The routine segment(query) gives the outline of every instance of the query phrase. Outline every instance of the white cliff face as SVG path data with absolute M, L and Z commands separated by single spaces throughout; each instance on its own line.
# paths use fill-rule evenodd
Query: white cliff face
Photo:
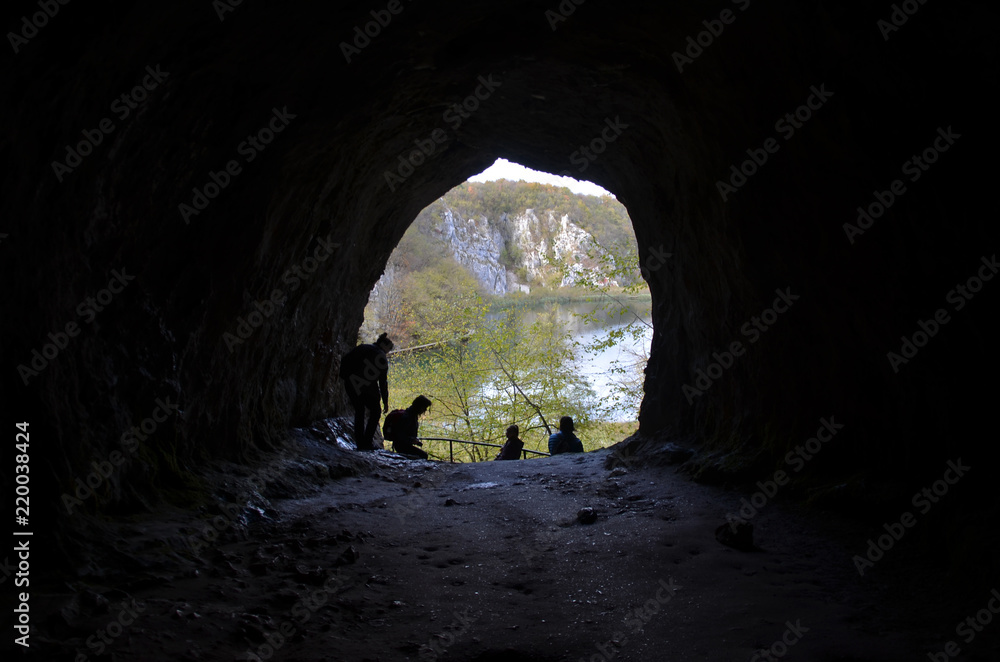
M 556 258 L 561 260 L 568 261 L 574 264 L 583 261 L 585 257 L 586 248 L 590 245 L 591 235 L 581 228 L 570 221 L 567 215 L 563 215 L 559 222 L 559 231 L 555 236 L 553 248 Z M 549 212 L 549 219 L 550 223 L 554 220 L 551 212 Z
M 545 283 L 564 287 L 576 284 L 576 275 L 595 266 L 585 255 L 593 243 L 592 236 L 564 215 L 558 219 L 551 210 L 539 215 L 533 208 L 512 216 L 504 215 L 492 222 L 485 217 L 463 218 L 461 214 L 445 205 L 439 220 L 422 232 L 447 246 L 453 257 L 471 273 L 487 292 L 500 297 L 513 292 L 529 293 L 531 285 Z M 564 265 L 569 272 L 557 283 L 552 282 Z M 376 292 L 386 279 L 384 274 L 376 286 Z M 509 237 L 513 246 L 509 249 L 505 235 Z M 503 258 L 506 249 L 509 256 Z
M 588 247 L 592 245 L 592 236 L 574 223 L 565 215 L 557 219 L 552 211 L 543 212 L 541 218 L 532 208 L 513 216 L 504 215 L 492 223 L 485 217 L 463 219 L 460 214 L 446 207 L 441 222 L 433 228 L 434 236 L 447 244 L 456 260 L 468 269 L 487 291 L 502 296 L 514 291 L 528 292 L 532 282 L 538 282 L 558 271 L 558 264 L 565 264 L 570 270 L 570 274 L 563 278 L 560 286 L 573 285 L 577 280 L 572 276 L 591 266 L 586 258 Z M 509 225 L 511 241 L 518 250 L 520 258 L 516 264 L 506 266 L 501 256 L 508 245 L 500 228 L 505 224 Z M 522 283 L 518 271 L 526 282 Z
M 544 231 L 538 218 L 533 209 L 527 209 L 523 213 L 508 219 L 512 224 L 514 241 L 522 253 L 521 265 L 524 267 L 528 282 L 538 279 L 541 269 L 548 264 L 548 251 L 549 245 L 545 237 L 551 236 L 551 232 Z
M 506 295 L 509 290 L 507 269 L 500 262 L 500 255 L 506 245 L 499 228 L 491 227 L 485 218 L 477 219 L 472 218 L 464 219 L 451 209 L 446 208 L 442 222 L 433 229 L 435 236 L 449 246 L 455 259 L 467 269 L 487 291 L 497 295 Z

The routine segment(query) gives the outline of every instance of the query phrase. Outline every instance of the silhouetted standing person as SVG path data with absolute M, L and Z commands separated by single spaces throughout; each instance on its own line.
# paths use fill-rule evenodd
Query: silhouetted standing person
M 572 417 L 568 416 L 563 416 L 560 420 L 559 431 L 551 435 L 548 442 L 550 455 L 560 454 L 570 452 L 584 452 L 582 442 L 578 439 L 574 433 L 574 423 Z
M 422 442 L 417 439 L 419 422 L 419 417 L 424 414 L 431 405 L 431 401 L 423 395 L 418 395 L 413 401 L 411 405 L 405 409 L 399 419 L 394 423 L 392 433 L 393 449 L 398 453 L 411 458 L 428 459 L 428 453 L 414 446 L 422 446 Z
M 388 391 L 387 380 L 388 362 L 387 353 L 395 346 L 385 332 L 372 344 L 362 344 L 353 349 L 342 357 L 340 369 L 340 378 L 344 381 L 346 391 L 355 412 L 354 427 L 355 442 L 358 450 L 374 450 L 373 437 L 380 420 L 379 404 L 381 399 L 384 404 L 383 413 L 388 411 Z M 365 422 L 365 409 L 370 412 L 367 424 Z
M 520 428 L 516 425 L 511 425 L 506 430 L 506 434 L 507 440 L 495 460 L 517 460 L 521 458 L 522 450 L 524 445 L 523 441 L 518 438 Z

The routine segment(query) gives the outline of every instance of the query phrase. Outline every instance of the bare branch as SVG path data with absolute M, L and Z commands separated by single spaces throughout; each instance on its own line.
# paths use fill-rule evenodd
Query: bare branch
M 503 360 L 499 354 L 495 349 L 490 348 L 497 359 L 500 369 L 510 380 L 515 389 L 520 393 L 529 406 L 533 408 L 538 415 L 545 427 L 548 433 L 552 435 L 552 430 L 540 408 L 536 405 L 531 400 L 524 392 L 517 383 L 511 373 L 504 367 Z

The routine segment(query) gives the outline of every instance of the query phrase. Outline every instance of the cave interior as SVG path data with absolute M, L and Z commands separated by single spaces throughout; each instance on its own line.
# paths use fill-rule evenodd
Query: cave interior
M 736 486 L 767 477 L 828 418 L 843 424 L 833 445 L 809 465 L 801 498 L 879 524 L 960 457 L 971 475 L 929 518 L 920 541 L 943 575 L 997 576 L 997 500 L 986 470 L 995 433 L 997 264 L 993 209 L 995 115 L 984 91 L 996 84 L 995 6 L 983 2 L 874 4 L 863 8 L 822 2 L 608 3 L 578 0 L 425 4 L 406 1 L 279 4 L 217 2 L 62 4 L 34 32 L 26 27 L 42 4 L 19 3 L 7 11 L 15 45 L 4 68 L 3 225 L 5 412 L 31 424 L 33 505 L 52 579 L 78 575 L 88 545 L 107 520 L 170 506 L 193 511 L 213 498 L 212 466 L 221 461 L 252 468 L 291 444 L 292 431 L 351 414 L 336 374 L 341 356 L 357 342 L 365 303 L 390 254 L 420 209 L 501 157 L 532 168 L 594 181 L 615 194 L 632 217 L 641 261 L 669 252 L 670 258 L 644 271 L 652 295 L 654 331 L 637 433 L 628 444 L 651 458 L 670 443 L 696 451 L 683 468 L 690 479 Z M 128 458 L 70 518 L 63 498 L 81 477 L 116 450 Z M 789 305 L 751 342 L 741 328 L 780 300 Z M 685 391 L 736 342 L 743 343 L 722 376 Z M 600 153 L 579 151 L 603 136 Z

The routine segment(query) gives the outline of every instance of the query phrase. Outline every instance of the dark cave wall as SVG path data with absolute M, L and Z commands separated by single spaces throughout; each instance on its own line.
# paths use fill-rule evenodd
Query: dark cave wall
M 243 4 L 221 22 L 206 2 L 157 7 L 120 2 L 102 8 L 68 5 L 5 68 L 3 219 L 2 267 L 9 315 L 2 321 L 8 393 L 46 432 L 55 495 L 68 488 L 92 460 L 120 446 L 123 432 L 149 415 L 157 398 L 171 397 L 180 407 L 142 445 L 136 460 L 102 486 L 102 500 L 182 478 L 207 457 L 243 457 L 281 442 L 288 427 L 345 411 L 335 374 L 340 354 L 353 344 L 365 301 L 391 250 L 420 208 L 500 155 L 549 172 L 574 171 L 571 153 L 599 134 L 607 118 L 629 125 L 582 174 L 613 191 L 630 208 L 643 260 L 667 251 L 672 257 L 649 272 L 656 327 L 641 418 L 641 432 L 779 458 L 832 414 L 847 425 L 842 444 L 823 458 L 834 469 L 906 476 L 957 452 L 976 453 L 976 430 L 996 391 L 975 384 L 997 367 L 989 346 L 997 294 L 990 284 L 896 375 L 884 356 L 941 306 L 946 292 L 995 251 L 995 232 L 981 209 L 989 209 L 992 121 L 980 99 L 997 79 L 989 26 L 996 10 L 984 3 L 928 4 L 886 42 L 875 25 L 892 10 L 876 5 L 857 14 L 822 3 L 751 3 L 701 55 L 678 72 L 671 55 L 728 5 L 704 2 L 626 7 L 587 2 L 551 31 L 543 3 L 410 4 L 348 65 L 338 46 L 375 6 Z M 953 126 L 963 137 L 852 246 L 841 226 L 900 174 L 900 163 L 932 142 L 937 127 Z M 50 163 L 110 112 L 108 104 L 158 63 L 170 75 L 60 184 Z M 15 372 L 50 333 L 75 320 L 77 304 L 107 284 L 112 269 L 124 269 L 135 278 L 26 388 Z M 681 388 L 733 341 L 743 341 L 747 353 L 689 405 Z M 715 183 L 772 136 L 781 148 L 725 202 Z M 383 173 L 437 128 L 448 134 L 426 163 L 391 191 Z M 207 208 L 185 224 L 177 208 L 233 159 L 243 169 Z M 752 345 L 740 328 L 769 305 L 780 287 L 801 297 Z M 242 141 L 284 107 L 295 117 L 251 163 L 237 149 Z M 814 84 L 835 94 L 787 141 L 774 122 L 807 100 Z M 456 131 L 442 114 L 491 74 L 501 84 Z M 284 301 L 242 344 L 226 337 L 277 289 Z M 285 275 L 315 253 L 322 237 L 339 246 L 297 285 Z

